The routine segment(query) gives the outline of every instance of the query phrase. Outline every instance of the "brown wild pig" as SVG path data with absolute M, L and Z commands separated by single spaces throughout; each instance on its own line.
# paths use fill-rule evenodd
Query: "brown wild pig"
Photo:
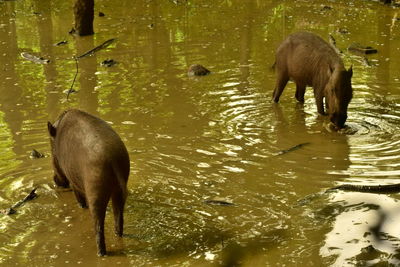
M 94 223 L 98 255 L 102 256 L 106 254 L 104 231 L 104 223 L 107 205 L 111 197 L 114 216 L 115 232 L 119 237 L 123 235 L 123 213 L 127 192 L 127 184 L 130 168 L 129 156 L 126 148 L 119 136 L 106 122 L 83 111 L 72 109 L 63 112 L 54 124 L 48 123 L 54 171 L 54 180 L 57 185 L 65 187 L 71 186 L 77 200 L 81 207 L 89 207 Z
M 346 70 L 340 57 L 332 46 L 315 34 L 307 32 L 300 32 L 289 35 L 277 49 L 275 65 L 277 76 L 276 85 L 273 94 L 273 101 L 277 103 L 289 79 L 293 79 L 296 84 L 296 91 L 295 96 L 298 101 L 303 103 L 306 86 L 312 86 L 314 91 L 314 96 L 316 100 L 317 109 L 320 114 L 325 115 L 324 106 L 324 97 L 326 109 L 332 123 L 339 128 L 343 128 L 347 117 L 347 107 L 352 98 L 352 88 L 351 83 L 352 71 L 352 67 Z

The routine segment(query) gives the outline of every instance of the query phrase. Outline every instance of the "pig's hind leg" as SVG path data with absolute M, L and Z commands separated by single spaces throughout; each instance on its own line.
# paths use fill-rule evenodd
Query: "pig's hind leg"
M 98 250 L 97 254 L 100 256 L 104 256 L 106 253 L 106 249 L 104 231 L 104 222 L 106 213 L 106 209 L 108 201 L 109 201 L 110 195 L 106 193 L 102 193 L 98 192 L 98 194 L 93 196 L 89 199 L 89 207 L 93 218 L 96 238 L 97 250 Z
M 295 96 L 297 100 L 298 101 L 302 103 L 304 103 L 304 98 L 306 87 L 305 85 L 299 84 L 296 83 L 296 91 Z
M 283 91 L 289 80 L 289 78 L 287 74 L 283 72 L 279 72 L 278 70 L 278 76 L 276 81 L 276 85 L 273 94 L 273 100 L 275 103 L 279 102 L 279 99 Z
M 126 197 L 126 190 L 120 188 L 116 188 L 118 189 L 115 189 L 111 197 L 112 199 L 112 203 L 114 219 L 115 234 L 120 237 L 123 235 L 123 225 L 124 223 L 123 218 L 123 214 Z
M 83 208 L 88 208 L 86 200 L 85 194 L 75 189 L 73 189 L 74 194 L 78 202 L 80 207 Z

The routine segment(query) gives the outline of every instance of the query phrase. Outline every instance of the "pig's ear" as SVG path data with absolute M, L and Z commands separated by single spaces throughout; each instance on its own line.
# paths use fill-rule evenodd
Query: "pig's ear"
M 349 73 L 350 79 L 352 77 L 353 73 L 352 65 L 351 65 L 347 72 Z
M 55 137 L 56 135 L 56 128 L 49 122 L 47 123 L 48 129 L 48 131 L 51 137 Z

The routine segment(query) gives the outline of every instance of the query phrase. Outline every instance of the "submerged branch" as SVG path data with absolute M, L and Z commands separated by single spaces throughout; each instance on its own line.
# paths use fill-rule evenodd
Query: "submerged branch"
M 308 142 L 304 143 L 302 143 L 292 147 L 288 149 L 282 150 L 280 151 L 276 154 L 274 155 L 277 156 L 282 155 L 288 153 L 299 149 L 306 145 L 311 144 Z
M 203 203 L 211 205 L 228 206 L 233 206 L 236 204 L 223 200 L 208 199 L 203 201 L 205 202 Z
M 33 199 L 37 197 L 37 195 L 35 192 L 37 189 L 38 188 L 34 188 L 30 193 L 21 200 L 14 204 L 14 205 L 7 209 L 1 210 L 0 212 L 4 214 L 9 215 L 16 213 L 16 208 L 20 207 L 23 204 L 28 201 Z
M 338 190 L 351 191 L 358 192 L 379 193 L 399 193 L 400 191 L 400 183 L 396 184 L 382 185 L 365 185 L 347 184 L 343 184 L 329 189 L 326 191 Z
M 69 99 L 69 95 L 76 90 L 73 89 L 73 87 L 75 82 L 79 71 L 78 62 L 78 60 L 75 56 L 74 58 L 76 65 L 76 72 L 72 83 L 70 88 L 67 92 L 67 100 Z
M 81 55 L 76 57 L 76 59 L 79 59 L 88 56 L 92 55 L 100 50 L 101 50 L 107 47 L 117 39 L 113 38 L 106 41 L 100 45 L 88 51 Z

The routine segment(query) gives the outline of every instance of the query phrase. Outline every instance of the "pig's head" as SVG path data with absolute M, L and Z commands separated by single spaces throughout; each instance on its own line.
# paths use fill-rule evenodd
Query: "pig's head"
M 328 113 L 330 120 L 336 127 L 340 129 L 344 127 L 347 117 L 347 111 L 348 105 L 352 98 L 352 91 L 351 80 L 353 72 L 351 66 L 348 70 L 337 68 L 332 71 L 331 76 L 326 88 L 326 101 L 328 109 Z

